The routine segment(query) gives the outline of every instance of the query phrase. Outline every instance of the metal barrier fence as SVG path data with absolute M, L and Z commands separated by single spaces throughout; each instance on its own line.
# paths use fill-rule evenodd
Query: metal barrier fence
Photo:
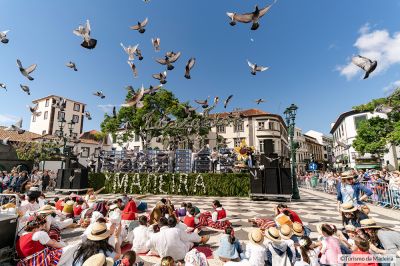
M 400 188 L 393 186 L 389 186 L 389 184 L 383 182 L 379 182 L 361 181 L 360 183 L 364 186 L 371 190 L 373 193 L 369 198 L 368 202 L 385 207 L 390 208 L 396 209 L 400 209 Z M 321 179 L 317 179 L 302 177 L 298 177 L 298 186 L 303 188 L 321 191 L 327 193 L 336 195 L 337 191 L 336 189 L 338 181 L 333 179 L 324 181 Z

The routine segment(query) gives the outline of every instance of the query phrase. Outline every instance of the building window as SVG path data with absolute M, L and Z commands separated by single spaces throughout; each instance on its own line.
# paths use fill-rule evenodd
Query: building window
M 242 141 L 246 139 L 244 138 L 234 138 L 234 147 L 239 147 Z
M 244 132 L 244 122 L 242 121 L 240 121 L 234 124 L 234 132 Z
M 44 120 L 47 120 L 48 118 L 48 111 L 45 111 L 44 114 Z
M 45 107 L 48 107 L 49 105 L 49 99 L 46 99 L 45 103 Z
M 95 148 L 94 157 L 97 158 L 99 157 L 101 150 L 101 148 Z
M 354 118 L 354 122 L 356 130 L 358 129 L 361 122 L 367 120 L 367 115 L 362 115 L 360 116 L 355 116 Z
M 74 103 L 74 107 L 73 110 L 79 112 L 80 110 L 80 104 Z
M 46 134 L 46 130 L 43 130 L 42 133 L 42 135 L 45 135 Z
M 265 122 L 258 122 L 258 130 L 264 130 L 265 128 Z
M 90 153 L 90 148 L 88 147 L 82 147 L 81 150 L 81 158 L 88 158 Z
M 36 122 L 36 115 L 32 115 L 32 122 Z
M 58 114 L 58 121 L 66 120 L 65 119 L 65 112 L 63 112 L 59 111 Z
M 260 153 L 263 153 L 264 151 L 264 140 L 260 140 L 259 143 L 259 149 Z
M 268 126 L 269 130 L 274 130 L 275 129 L 274 126 L 274 122 L 268 122 Z
M 225 126 L 223 125 L 217 125 L 216 128 L 216 132 L 219 133 L 225 133 Z
M 140 137 L 139 134 L 135 134 L 134 141 L 136 142 L 140 141 L 139 138 Z
M 79 123 L 79 116 L 77 115 L 73 115 L 72 121 L 75 123 Z
M 133 150 L 136 152 L 140 151 L 140 146 L 135 146 L 134 145 Z

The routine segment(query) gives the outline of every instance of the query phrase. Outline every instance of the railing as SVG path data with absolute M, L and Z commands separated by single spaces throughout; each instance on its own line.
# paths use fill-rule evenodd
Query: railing
M 400 187 L 390 186 L 386 182 L 381 182 L 361 181 L 360 183 L 364 186 L 371 190 L 374 193 L 369 197 L 368 202 L 384 207 L 396 209 L 400 209 Z M 337 195 L 337 189 L 336 189 L 338 181 L 336 180 L 330 181 L 328 180 L 324 182 L 320 179 L 307 178 L 300 176 L 298 179 L 298 186 L 303 188 L 321 191 L 327 193 Z

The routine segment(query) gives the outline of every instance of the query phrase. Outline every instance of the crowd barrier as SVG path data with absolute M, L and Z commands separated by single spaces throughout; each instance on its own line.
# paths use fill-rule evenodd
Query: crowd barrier
M 392 187 L 387 183 L 381 182 L 361 181 L 360 183 L 371 190 L 373 194 L 368 201 L 373 204 L 378 205 L 389 208 L 400 209 L 400 188 L 396 187 Z M 298 186 L 303 188 L 321 191 L 327 193 L 336 195 L 337 191 L 336 189 L 338 180 L 326 181 L 325 182 L 321 179 L 298 177 Z

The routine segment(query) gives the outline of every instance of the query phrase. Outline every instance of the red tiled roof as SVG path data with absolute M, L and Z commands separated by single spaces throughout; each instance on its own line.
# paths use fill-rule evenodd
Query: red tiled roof
M 5 139 L 9 137 L 9 141 L 16 142 L 30 142 L 34 141 L 35 138 L 41 137 L 41 135 L 27 131 L 23 132 L 25 133 L 20 134 L 19 135 L 17 131 L 9 131 L 3 130 L 7 128 L 6 127 L 0 126 L 0 138 L 1 140 Z

